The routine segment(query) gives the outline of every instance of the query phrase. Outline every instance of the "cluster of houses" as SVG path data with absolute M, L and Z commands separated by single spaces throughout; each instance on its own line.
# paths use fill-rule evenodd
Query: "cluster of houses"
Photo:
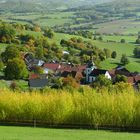
M 31 54 L 26 54 L 24 58 L 24 59 L 29 71 L 33 71 L 32 70 L 34 67 L 35 66 L 41 67 L 43 70 L 43 74 L 41 74 L 31 73 L 29 76 L 29 86 L 33 88 L 39 88 L 44 87 L 48 85 L 49 77 L 53 77 L 57 78 L 71 76 L 81 83 L 82 84 L 89 84 L 95 81 L 96 79 L 99 75 L 103 75 L 107 78 L 111 80 L 114 80 L 117 75 L 122 75 L 126 76 L 127 80 L 127 82 L 133 85 L 134 86 L 138 86 L 138 85 L 140 82 L 140 74 L 138 73 L 133 73 L 129 72 L 126 68 L 121 66 L 111 70 L 108 70 L 98 69 L 94 63 L 92 61 L 87 64 L 83 65 L 74 65 L 69 63 L 65 63 L 51 62 L 45 63 L 44 61 L 40 60 L 34 59 Z

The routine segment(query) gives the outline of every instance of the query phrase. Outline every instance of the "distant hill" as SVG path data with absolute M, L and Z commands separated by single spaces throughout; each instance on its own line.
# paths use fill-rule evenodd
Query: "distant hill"
M 0 0 L 0 12 L 32 12 L 44 11 L 53 10 L 61 10 L 69 8 L 73 8 L 81 6 L 92 5 L 106 3 L 113 2 L 114 5 L 118 3 L 132 4 L 139 3 L 140 1 L 140 0 L 23 0 Z
M 0 0 L 0 11 L 4 11 L 19 12 L 27 12 L 42 11 L 51 10 L 64 9 L 76 7 L 86 5 L 93 5 L 101 3 L 113 1 L 111 0 L 55 0 L 57 1 L 49 0 L 23 0 L 25 1 L 21 0 Z

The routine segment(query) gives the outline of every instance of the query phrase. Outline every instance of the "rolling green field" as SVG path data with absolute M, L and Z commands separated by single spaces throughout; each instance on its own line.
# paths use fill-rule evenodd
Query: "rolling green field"
M 98 41 L 96 41 L 92 40 L 83 38 L 83 40 L 90 41 L 97 47 L 102 49 L 107 48 L 111 50 L 112 51 L 116 51 L 117 53 L 117 58 L 115 59 L 108 59 L 100 63 L 101 68 L 106 69 L 110 69 L 114 68 L 120 64 L 120 61 L 122 54 L 126 54 L 130 61 L 130 63 L 126 66 L 128 70 L 132 71 L 133 72 L 137 71 L 140 72 L 140 60 L 138 58 L 134 58 L 133 55 L 133 51 L 136 46 L 134 44 L 128 43 L 124 43 L 124 44 L 116 42 L 118 43 L 111 42 L 101 41 L 96 40 Z M 63 34 L 58 33 L 56 34 L 55 35 L 55 39 L 58 45 L 62 38 L 67 40 L 73 37 L 75 37 L 79 38 L 79 36 Z M 125 36 L 122 37 L 126 37 L 125 40 L 127 37 L 127 41 L 132 37 Z M 121 36 L 117 36 L 119 37 L 117 38 L 116 36 L 116 38 L 119 40 L 118 38 L 119 38 Z M 135 38 L 134 36 L 133 39 Z M 113 40 L 113 37 L 112 38 Z
M 107 131 L 103 131 L 85 130 L 79 130 L 61 129 L 51 129 L 39 128 L 21 127 L 7 127 L 1 126 L 0 129 L 0 140 L 95 140 L 93 139 L 98 140 L 139 140 L 140 138 L 140 134 L 128 133 L 120 133 Z

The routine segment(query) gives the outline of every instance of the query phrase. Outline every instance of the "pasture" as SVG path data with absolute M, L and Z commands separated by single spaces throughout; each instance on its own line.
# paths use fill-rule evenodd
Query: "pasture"
M 109 22 L 98 24 L 95 25 L 95 28 L 97 28 L 96 32 L 101 33 L 105 33 L 110 34 L 115 33 L 127 35 L 130 34 L 137 34 L 139 30 L 140 26 L 140 22 L 139 21 L 135 21 L 135 19 L 124 19 L 122 20 L 116 20 Z
M 137 35 L 132 35 L 134 36 L 130 35 L 131 36 L 125 35 L 102 35 L 103 39 L 103 41 L 109 41 L 107 42 L 111 41 L 110 42 L 112 41 L 120 43 L 121 39 L 124 39 L 126 43 L 135 43 L 137 38 Z
M 38 128 L 24 127 L 20 127 L 0 126 L 0 139 L 3 140 L 40 140 L 86 140 L 94 140 L 92 139 L 99 140 L 139 140 L 140 138 L 140 134 L 134 133 L 129 133 L 105 131 L 84 130 L 59 129 L 52 129 Z

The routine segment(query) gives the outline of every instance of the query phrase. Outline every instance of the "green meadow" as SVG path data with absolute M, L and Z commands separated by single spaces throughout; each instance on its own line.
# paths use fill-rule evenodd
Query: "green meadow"
M 0 139 L 3 140 L 95 140 L 93 139 L 98 140 L 139 140 L 140 138 L 140 134 L 134 133 L 117 132 L 105 131 L 84 130 L 66 129 L 54 129 L 38 128 L 24 127 L 20 127 L 0 126 Z

